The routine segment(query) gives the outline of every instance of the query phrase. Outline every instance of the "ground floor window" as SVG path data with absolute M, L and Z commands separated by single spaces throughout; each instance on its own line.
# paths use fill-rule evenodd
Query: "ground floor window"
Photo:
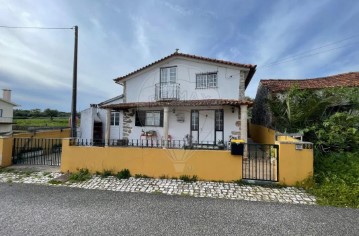
M 111 112 L 111 126 L 119 126 L 120 120 L 120 113 L 118 112 Z
M 221 110 L 215 110 L 215 130 L 218 131 L 223 131 L 224 122 L 223 113 L 223 109 L 219 109 Z
M 192 110 L 191 115 L 191 130 L 194 131 L 198 131 L 199 127 L 199 114 L 198 110 Z
M 138 126 L 148 126 L 163 127 L 163 111 L 159 110 L 154 111 L 150 110 L 152 111 L 138 111 L 136 112 L 136 116 L 135 125 Z

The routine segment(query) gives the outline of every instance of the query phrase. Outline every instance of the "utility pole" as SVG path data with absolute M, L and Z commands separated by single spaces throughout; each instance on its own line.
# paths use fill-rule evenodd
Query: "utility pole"
M 77 64 L 78 44 L 78 26 L 74 26 L 75 34 L 74 54 L 73 73 L 73 81 L 72 96 L 71 123 L 71 136 L 72 138 L 76 138 L 77 136 L 77 124 L 76 120 L 77 116 L 76 110 L 77 96 Z

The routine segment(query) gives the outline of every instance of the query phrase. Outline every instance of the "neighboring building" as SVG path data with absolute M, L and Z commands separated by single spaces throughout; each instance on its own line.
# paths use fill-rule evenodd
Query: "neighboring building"
M 123 86 L 123 95 L 96 105 L 82 112 L 81 117 L 81 126 L 88 130 L 82 129 L 81 138 L 97 139 L 154 140 L 182 141 L 186 140 L 193 143 L 215 145 L 228 142 L 231 137 L 247 140 L 247 108 L 253 104 L 244 98 L 245 91 L 256 69 L 256 65 L 243 64 L 180 53 L 176 52 L 164 58 L 154 62 L 127 75 L 113 79 L 116 83 Z M 105 119 L 105 113 L 103 109 L 107 109 L 107 118 Z M 101 128 L 95 128 L 101 123 Z M 92 128 L 86 124 L 91 123 Z M 111 124 L 105 120 L 110 120 Z
M 256 96 L 252 110 L 252 123 L 255 124 L 262 125 L 273 128 L 272 115 L 269 107 L 267 104 L 267 100 L 272 98 L 273 96 L 277 96 L 282 94 L 287 91 L 294 86 L 296 86 L 300 89 L 304 89 L 319 90 L 327 88 L 344 87 L 359 87 L 359 72 L 351 72 L 347 73 L 318 78 L 306 79 L 295 80 L 281 79 L 275 79 L 261 80 L 258 87 Z
M 3 98 L 0 98 L 0 135 L 7 135 L 12 133 L 12 125 L 14 124 L 13 119 L 13 110 L 14 106 L 18 106 L 16 104 L 11 101 L 11 90 L 7 89 L 3 89 Z
M 106 126 L 106 110 L 99 108 L 104 105 L 123 103 L 123 95 L 112 98 L 98 104 L 91 104 L 89 108 L 82 111 L 81 114 L 80 132 L 78 137 L 82 139 L 93 140 L 100 140 L 104 139 L 104 135 Z M 110 139 L 120 139 L 120 135 L 122 128 L 122 123 L 120 123 L 120 113 L 115 111 L 111 112 L 110 130 L 111 134 Z

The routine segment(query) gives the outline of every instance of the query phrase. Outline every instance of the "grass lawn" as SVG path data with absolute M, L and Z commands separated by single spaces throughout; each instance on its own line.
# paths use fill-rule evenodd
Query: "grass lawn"
M 52 120 L 49 118 L 40 118 L 20 119 L 14 119 L 16 127 L 17 126 L 24 126 L 29 127 L 27 126 L 42 127 L 67 127 L 68 125 L 68 118 L 65 118 L 62 117 L 58 118 L 53 118 L 53 120 Z

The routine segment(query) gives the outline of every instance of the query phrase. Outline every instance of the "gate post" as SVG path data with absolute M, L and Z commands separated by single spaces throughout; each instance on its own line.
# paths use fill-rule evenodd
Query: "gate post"
M 6 167 L 12 165 L 12 160 L 13 142 L 13 138 L 11 137 L 0 137 L 0 166 L 2 167 Z

